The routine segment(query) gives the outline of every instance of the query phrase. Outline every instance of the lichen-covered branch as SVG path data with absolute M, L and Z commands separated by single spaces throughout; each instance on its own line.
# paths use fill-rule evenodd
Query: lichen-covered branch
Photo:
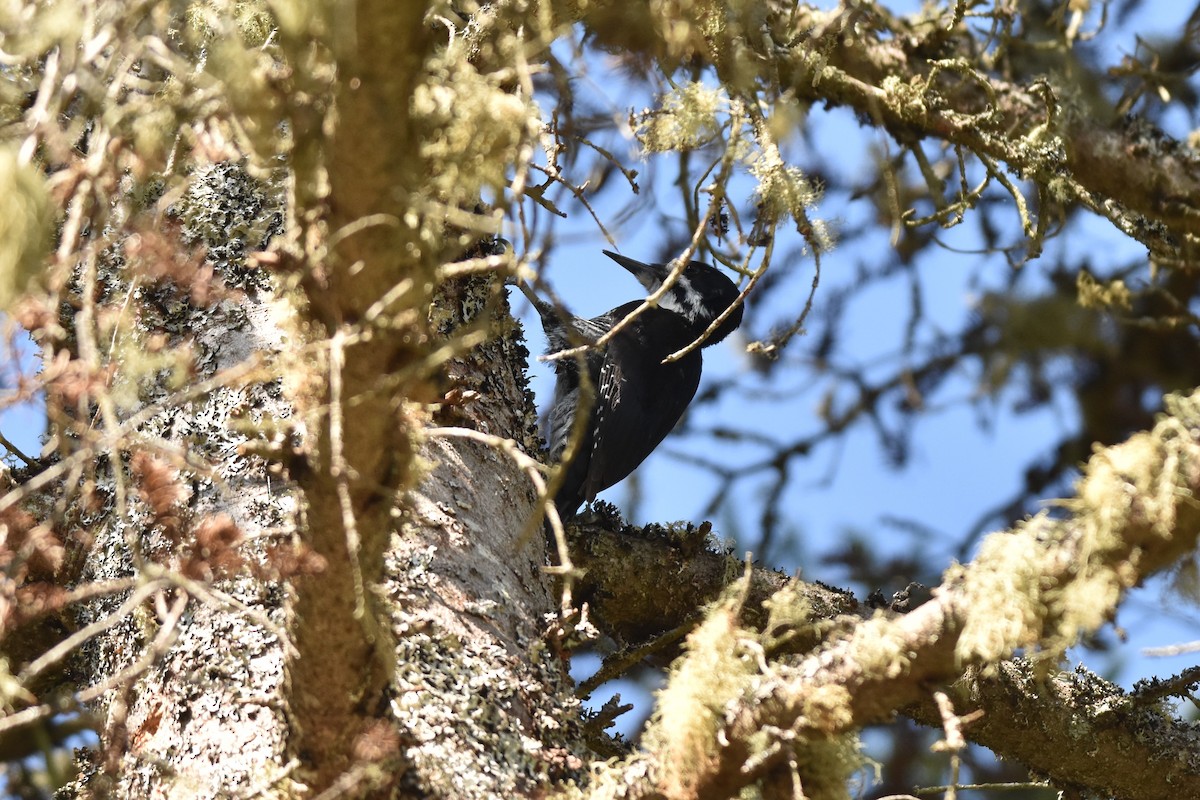
M 1194 245 L 1200 226 L 1194 199 L 1200 190 L 1200 160 L 1193 150 L 1145 124 L 1108 124 L 1098 119 L 1094 109 L 1076 109 L 1061 90 L 1044 79 L 1024 85 L 1006 81 L 975 67 L 968 56 L 975 45 L 966 34 L 950 41 L 951 51 L 936 60 L 920 56 L 921 37 L 900 37 L 901 46 L 876 39 L 888 29 L 876 28 L 870 36 L 844 36 L 835 11 L 832 17 L 811 19 L 823 38 L 796 45 L 778 66 L 785 75 L 779 86 L 807 99 L 847 105 L 904 142 L 929 138 L 964 147 L 978 156 L 1003 162 L 1016 175 L 1046 187 L 1058 202 L 1079 204 L 1102 216 L 1157 255 L 1177 257 Z M 820 60 L 812 57 L 814 47 L 825 55 Z
M 629 528 L 614 515 L 585 521 L 572 528 L 572 557 L 582 573 L 576 591 L 579 602 L 588 604 L 604 632 L 621 642 L 635 646 L 645 644 L 646 640 L 690 622 L 698 622 L 704 606 L 717 600 L 726 589 L 745 575 L 745 562 L 733 554 L 712 551 L 705 526 L 683 530 L 652 527 L 645 530 Z M 851 593 L 818 584 L 804 583 L 777 570 L 756 566 L 751 572 L 741 622 L 750 627 L 759 627 L 767 623 L 763 602 L 786 586 L 801 585 L 815 619 L 832 619 L 840 614 L 863 614 L 862 607 Z
M 970 670 L 949 690 L 956 714 L 963 716 L 978 710 L 984 713 L 964 728 L 965 736 L 1049 779 L 1060 790 L 1070 789 L 1135 799 L 1193 795 L 1200 790 L 1200 748 L 1193 725 L 1178 718 L 1159 702 L 1146 702 L 1081 667 L 1072 672 L 1047 675 L 1044 667 L 1021 658 L 985 671 Z M 940 726 L 939 715 L 930 701 L 904 709 L 903 713 L 926 724 Z
M 758 4 L 752 13 L 735 3 L 695 2 L 688 5 L 697 23 L 679 26 L 671 17 L 647 13 L 632 37 L 627 12 L 616 15 L 606 2 L 589 7 L 585 19 L 601 41 L 654 56 L 665 69 L 697 60 L 714 67 L 724 90 L 732 96 L 768 99 L 777 108 L 797 101 L 847 106 L 907 147 L 927 138 L 958 146 L 984 160 L 1003 163 L 1011 172 L 1044 188 L 1044 199 L 1087 207 L 1163 258 L 1189 252 L 1200 232 L 1200 217 L 1194 198 L 1200 195 L 1200 159 L 1193 150 L 1143 123 L 1124 124 L 1098 93 L 1081 98 L 1074 86 L 1060 85 L 1040 74 L 1025 81 L 1012 79 L 979 54 L 988 47 L 985 18 L 992 15 L 995 29 L 1012 35 L 1006 10 L 977 11 L 967 22 L 954 11 L 957 4 L 943 4 L 913 18 L 899 18 L 872 4 L 846 3 L 828 11 L 805 5 L 770 3 Z M 688 126 L 680 126 L 679 139 L 658 145 L 688 150 Z M 1021 224 L 1036 238 L 1044 233 L 1044 219 L 1035 224 L 1026 215 Z
M 633 783 L 636 796 L 725 797 L 774 769 L 794 769 L 808 782 L 845 787 L 856 731 L 927 697 L 931 686 L 954 681 L 967 668 L 994 668 L 1019 649 L 1030 650 L 1049 669 L 1081 635 L 1095 630 L 1113 615 L 1124 592 L 1155 572 L 1166 569 L 1196 548 L 1200 525 L 1200 395 L 1168 398 L 1168 410 L 1153 430 L 1096 453 L 1088 464 L 1066 519 L 1038 515 L 1009 531 L 989 536 L 974 563 L 949 569 L 931 601 L 899 618 L 879 617 L 859 624 L 808 655 L 770 657 L 778 645 L 771 622 L 760 636 L 743 629 L 736 620 L 740 599 L 727 597 L 689 639 L 686 656 L 676 666 L 648 736 L 649 752 L 603 776 L 592 796 L 610 796 L 615 785 Z M 1160 797 L 1165 780 L 1175 791 L 1200 791 L 1200 775 L 1186 759 L 1181 767 L 1119 797 Z M 808 611 L 794 599 L 780 594 L 772 603 L 793 605 L 793 618 Z M 695 669 L 718 658 L 721 669 Z M 671 709 L 692 707 L 691 718 Z M 1088 787 L 1106 792 L 1114 788 L 1097 783 Z M 687 702 L 667 703 L 671 696 L 687 697 Z

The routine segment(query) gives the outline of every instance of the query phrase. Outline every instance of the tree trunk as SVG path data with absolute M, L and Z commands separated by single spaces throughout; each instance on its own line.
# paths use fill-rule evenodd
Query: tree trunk
M 202 459 L 218 465 L 216 473 L 189 482 L 169 511 L 195 531 L 226 517 L 240 534 L 246 566 L 239 571 L 220 563 L 221 553 L 185 544 L 192 562 L 182 564 L 155 511 L 151 478 L 133 470 L 138 499 L 106 468 L 95 492 L 109 498 L 125 492 L 134 514 L 113 503 L 82 521 L 96 538 L 82 580 L 95 581 L 139 574 L 138 588 L 89 607 L 88 620 L 115 622 L 84 651 L 78 667 L 93 685 L 135 668 L 138 678 L 105 692 L 96 707 L 103 721 L 102 746 L 76 788 L 78 795 L 139 798 L 158 796 L 290 795 L 314 776 L 306 765 L 323 763 L 327 754 L 304 751 L 311 739 L 297 735 L 295 703 L 351 703 L 370 723 L 355 732 L 327 785 L 350 789 L 401 785 L 423 796 L 465 798 L 528 795 L 551 782 L 578 777 L 588 755 L 564 654 L 556 645 L 556 592 L 544 570 L 545 550 L 541 528 L 528 529 L 536 495 L 523 467 L 475 431 L 514 435 L 534 455 L 538 444 L 524 373 L 526 352 L 498 283 L 483 278 L 450 282 L 438 302 L 440 328 L 448 341 L 460 327 L 481 321 L 507 331 L 448 364 L 446 389 L 460 399 L 446 406 L 420 450 L 421 478 L 416 487 L 390 504 L 384 582 L 364 588 L 385 612 L 386 636 L 375 641 L 391 671 L 382 692 L 340 699 L 356 676 L 338 677 L 346 662 L 339 650 L 312 639 L 297 647 L 294 582 L 319 600 L 306 613 L 325 614 L 327 564 L 298 538 L 314 517 L 279 464 L 284 451 L 302 448 L 307 431 L 296 423 L 287 399 L 293 372 L 263 383 L 270 365 L 293 364 L 297 337 L 270 287 L 237 293 L 208 308 L 179 303 L 156 321 L 180 343 L 191 334 L 199 367 L 187 403 L 174 402 L 166 385 L 154 386 L 132 416 L 158 466 Z M 222 200 L 205 214 L 253 227 L 276 212 L 243 170 L 223 164 L 198 177 L 195 195 Z M 287 674 L 305 661 L 320 664 L 327 680 L 299 699 Z M 213 242 L 236 235 L 232 224 L 213 234 Z M 206 587 L 203 577 L 237 572 Z

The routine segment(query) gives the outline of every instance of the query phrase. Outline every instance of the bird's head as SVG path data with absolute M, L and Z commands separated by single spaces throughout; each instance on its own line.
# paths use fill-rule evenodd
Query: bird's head
M 733 281 L 713 266 L 692 260 L 658 303 L 658 307 L 679 314 L 694 326 L 697 336 L 737 300 L 739 291 Z M 633 274 L 647 291 L 653 293 L 661 287 L 671 273 L 670 264 L 646 264 L 610 251 L 604 250 L 605 254 Z M 718 342 L 734 331 L 741 324 L 743 309 L 739 305 L 706 341 L 706 345 Z

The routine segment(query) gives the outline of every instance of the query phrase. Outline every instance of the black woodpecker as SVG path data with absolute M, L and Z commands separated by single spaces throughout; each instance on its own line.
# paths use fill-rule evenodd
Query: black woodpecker
M 702 361 L 700 347 L 671 363 L 662 363 L 664 358 L 694 342 L 737 299 L 739 291 L 730 279 L 710 265 L 692 260 L 660 301 L 637 316 L 602 348 L 589 349 L 584 357 L 596 396 L 582 440 L 554 501 L 563 518 L 573 517 L 581 504 L 629 475 L 672 430 L 695 395 L 701 377 Z M 595 318 L 563 317 L 552 305 L 532 297 L 553 354 L 581 343 L 594 343 L 641 304 L 640 300 L 628 302 Z M 555 361 L 556 385 L 546 431 L 552 461 L 559 462 L 568 442 L 580 399 L 579 359 L 566 357 Z M 609 251 L 603 252 L 635 276 L 648 292 L 658 291 L 672 270 L 668 264 L 645 264 Z M 703 347 L 721 341 L 741 324 L 742 310 L 740 304 L 703 343 Z

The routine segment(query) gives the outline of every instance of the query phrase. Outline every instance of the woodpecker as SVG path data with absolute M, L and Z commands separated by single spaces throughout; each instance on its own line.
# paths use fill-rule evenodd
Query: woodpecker
M 663 363 L 665 357 L 690 345 L 734 303 L 740 293 L 732 281 L 712 266 L 692 260 L 656 305 L 647 308 L 602 347 L 588 349 L 584 358 L 595 396 L 592 407 L 580 410 L 580 360 L 569 357 L 555 360 L 556 386 L 545 429 L 552 462 L 560 462 L 578 412 L 589 414 L 584 434 L 554 500 L 563 518 L 573 517 L 581 504 L 629 475 L 672 430 L 695 395 L 701 375 L 702 358 L 699 346 L 674 362 Z M 583 343 L 594 343 L 643 303 L 633 300 L 592 319 L 561 315 L 553 305 L 532 297 L 553 354 Z M 657 292 L 672 271 L 669 264 L 648 264 L 605 250 L 604 254 L 630 272 L 649 293 Z M 740 325 L 743 311 L 739 304 L 701 345 L 706 347 L 724 339 Z

